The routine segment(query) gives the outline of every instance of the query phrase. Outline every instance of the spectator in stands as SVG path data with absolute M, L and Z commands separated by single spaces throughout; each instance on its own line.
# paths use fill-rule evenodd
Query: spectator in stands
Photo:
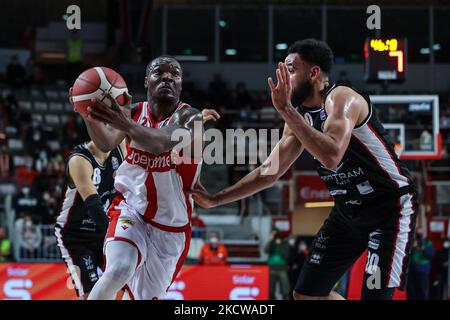
M 277 229 L 273 229 L 270 235 L 270 239 L 263 250 L 268 254 L 268 259 L 267 263 L 270 269 L 269 290 L 269 297 L 272 301 L 276 299 L 276 291 L 277 283 L 279 283 L 282 297 L 283 300 L 288 300 L 290 297 L 290 285 L 287 271 L 289 258 L 290 248 L 288 242 L 282 238 L 278 230 Z
M 46 146 L 46 142 L 44 134 L 42 129 L 38 122 L 34 121 L 33 121 L 31 125 L 27 130 L 25 134 L 24 141 L 24 145 L 26 150 L 35 150 L 36 148 L 41 149 L 45 148 Z
M 209 242 L 204 244 L 201 250 L 199 259 L 201 264 L 210 265 L 223 265 L 227 264 L 228 254 L 227 247 L 223 244 L 219 243 L 219 236 L 216 232 L 212 232 L 209 236 Z
M 291 247 L 291 253 L 289 257 L 289 278 L 291 285 L 291 292 L 294 290 L 300 271 L 302 268 L 308 254 L 309 250 L 306 241 L 302 240 L 301 236 L 298 236 L 294 239 L 289 240 L 295 240 Z
M 33 182 L 35 178 L 37 175 L 37 173 L 34 167 L 34 160 L 32 156 L 28 155 L 27 154 L 24 158 L 24 163 L 21 165 L 17 166 L 15 174 L 16 176 L 16 181 L 18 182 L 18 186 L 30 186 Z
M 449 238 L 445 238 L 442 243 L 442 248 L 436 253 L 436 257 L 434 262 L 436 271 L 435 278 L 433 285 L 435 294 L 434 293 L 434 298 L 440 300 L 444 299 L 445 300 L 447 299 L 448 285 L 449 261 L 449 252 L 450 242 Z
M 248 91 L 244 82 L 238 82 L 236 86 L 236 88 L 233 93 L 233 101 L 232 105 L 234 109 L 240 110 L 244 109 L 248 109 L 252 107 L 252 98 Z
M 41 257 L 41 244 L 43 236 L 42 237 L 42 232 L 38 225 L 35 225 L 31 216 L 26 214 L 24 216 L 16 221 L 16 231 L 18 235 L 18 239 L 20 251 L 20 259 L 35 259 Z
M 192 233 L 191 237 L 194 238 L 203 238 L 204 234 L 206 230 L 206 225 L 202 219 L 201 219 L 196 211 L 194 211 L 192 212 L 191 221 Z
M 13 206 L 17 215 L 21 215 L 25 214 L 39 219 L 39 202 L 38 198 L 35 194 L 31 193 L 30 187 L 24 186 L 18 194 L 14 197 L 13 202 Z
M 42 194 L 42 195 L 39 199 L 39 207 L 40 213 L 41 223 L 45 225 L 50 225 L 56 223 L 56 218 L 59 212 L 58 206 L 59 202 L 58 198 L 50 194 L 49 189 L 46 189 Z
M 11 261 L 11 244 L 9 239 L 7 238 L 5 229 L 1 227 L 0 228 L 0 262 L 4 262 Z
M 26 72 L 24 66 L 20 63 L 17 55 L 13 55 L 10 62 L 7 66 L 7 80 L 10 85 L 14 88 L 19 88 L 23 86 L 25 82 L 26 78 Z
M 13 160 L 9 151 L 9 149 L 7 145 L 2 145 L 0 148 L 0 179 L 10 178 L 13 174 L 14 170 Z
M 413 246 L 413 251 L 409 271 L 407 285 L 407 294 L 408 300 L 428 300 L 430 288 L 429 283 L 430 276 L 431 262 L 435 254 L 435 250 L 431 241 L 425 237 L 424 237 L 419 228 L 416 235 Z
M 229 106 L 230 94 L 226 84 L 221 78 L 220 74 L 215 74 L 213 81 L 209 83 L 208 90 L 208 99 L 212 105 L 216 109 L 220 109 Z
M 43 84 L 44 79 L 44 75 L 40 66 L 36 64 L 32 58 L 27 59 L 26 68 L 26 73 L 27 71 L 26 78 L 28 83 L 31 84 Z

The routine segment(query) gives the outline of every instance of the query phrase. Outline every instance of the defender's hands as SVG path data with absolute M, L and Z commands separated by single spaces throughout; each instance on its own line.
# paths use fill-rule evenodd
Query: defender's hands
M 192 195 L 194 200 L 197 204 L 203 208 L 209 208 L 216 207 L 217 205 L 217 201 L 215 197 L 215 196 L 210 195 L 206 189 L 204 187 L 199 180 L 195 185 L 193 190 L 189 191 Z
M 218 112 L 213 109 L 205 109 L 203 110 L 202 111 L 203 123 L 207 123 L 206 122 L 211 120 L 216 121 L 221 118 Z
M 268 84 L 271 90 L 271 96 L 273 104 L 277 111 L 281 112 L 281 111 L 285 110 L 288 106 L 292 106 L 291 101 L 292 88 L 291 88 L 289 76 L 289 72 L 285 63 L 280 62 L 276 71 L 277 81 L 277 85 L 275 85 L 271 77 L 268 78 Z
M 127 100 L 125 107 L 120 107 L 116 100 L 108 92 L 105 96 L 105 99 L 101 100 L 97 98 L 91 100 L 92 106 L 87 108 L 88 113 L 87 119 L 93 121 L 99 121 L 105 123 L 118 130 L 122 131 L 127 132 L 133 122 L 131 116 L 131 105 L 132 97 L 128 93 L 126 94 Z M 106 104 L 106 99 L 109 101 L 110 105 Z

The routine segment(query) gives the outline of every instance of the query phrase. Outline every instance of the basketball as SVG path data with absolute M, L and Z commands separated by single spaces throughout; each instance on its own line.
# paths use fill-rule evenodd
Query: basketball
M 106 93 L 110 93 L 113 98 L 117 101 L 120 106 L 124 106 L 126 104 L 127 100 L 126 94 L 128 93 L 127 85 L 121 75 L 112 69 L 105 67 L 95 67 L 87 70 L 80 74 L 73 85 L 72 94 L 73 105 L 75 109 L 81 116 L 86 117 L 87 115 L 87 109 L 91 104 L 91 99 L 98 98 L 103 101 L 105 98 Z M 110 101 L 106 98 L 105 102 L 110 105 Z

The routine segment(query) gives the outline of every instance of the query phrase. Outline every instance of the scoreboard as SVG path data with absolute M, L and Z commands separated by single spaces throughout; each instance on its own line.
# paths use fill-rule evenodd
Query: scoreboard
M 391 38 L 387 39 L 375 38 L 371 39 L 367 38 L 364 45 L 365 69 L 365 80 L 368 82 L 383 82 L 387 81 L 392 82 L 402 82 L 405 80 L 405 76 L 407 57 L 407 42 L 405 38 Z

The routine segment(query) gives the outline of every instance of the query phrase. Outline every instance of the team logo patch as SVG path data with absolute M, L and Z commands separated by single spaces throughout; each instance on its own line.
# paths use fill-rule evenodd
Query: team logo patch
M 323 258 L 323 254 L 317 253 L 312 253 L 310 260 L 310 263 L 318 265 L 321 264 L 322 258 Z
M 326 121 L 327 115 L 324 108 L 322 108 L 320 112 L 320 120 L 324 121 L 325 119 Z
M 123 225 L 120 227 L 124 230 L 128 229 L 128 226 L 124 225 Z
M 120 219 L 120 221 L 122 224 L 126 224 L 133 225 L 135 224 L 135 222 L 129 219 Z
M 304 120 L 305 118 L 306 122 L 310 124 L 310 126 L 313 126 L 313 119 L 311 115 L 312 114 L 306 113 L 304 115 Z
M 119 167 L 119 163 L 118 158 L 113 156 L 112 159 L 112 166 L 113 170 L 115 170 Z

